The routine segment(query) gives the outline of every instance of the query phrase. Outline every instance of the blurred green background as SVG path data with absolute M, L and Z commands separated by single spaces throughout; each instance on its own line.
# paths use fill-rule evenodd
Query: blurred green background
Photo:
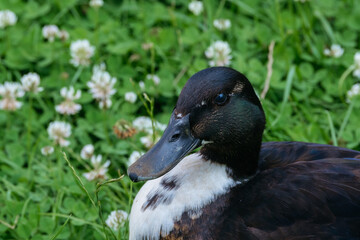
M 182 88 L 191 75 L 211 65 L 205 53 L 215 41 L 226 41 L 230 49 L 231 62 L 229 66 L 245 74 L 260 96 L 264 89 L 267 77 L 271 83 L 262 102 L 267 118 L 267 127 L 264 134 L 264 141 L 303 141 L 337 145 L 360 150 L 360 137 L 359 90 L 347 93 L 359 80 L 356 70 L 360 68 L 360 63 L 355 54 L 360 49 L 360 2 L 355 0 L 309 0 L 305 1 L 283 0 L 204 0 L 198 16 L 189 9 L 190 0 L 166 1 L 107 0 L 97 6 L 86 0 L 21 1 L 17 0 L 1 0 L 0 11 L 11 10 L 17 17 L 16 23 L 0 28 L 0 83 L 3 87 L 6 81 L 21 83 L 21 77 L 30 72 L 38 73 L 44 91 L 37 93 L 26 92 L 23 97 L 16 97 L 23 105 L 14 111 L 0 109 L 0 239 L 128 239 L 128 224 L 127 220 L 112 228 L 105 223 L 112 210 L 122 210 L 129 213 L 133 199 L 142 183 L 132 184 L 127 176 L 101 186 L 96 195 L 97 184 L 107 179 L 117 178 L 125 173 L 133 152 L 145 152 L 161 134 L 162 124 L 166 124 Z M 106 70 L 116 81 L 110 107 L 101 109 L 89 90 L 88 82 L 94 77 L 93 67 L 102 63 L 106 64 Z M 74 115 L 62 115 L 54 107 L 62 102 L 61 88 L 71 86 L 81 91 L 81 97 L 75 101 L 82 109 Z M 86 66 L 74 66 L 71 62 L 70 44 L 85 38 L 96 49 Z M 96 155 L 102 154 L 102 165 L 108 159 L 111 163 L 106 173 L 91 180 L 83 174 L 101 168 L 79 154 L 85 144 L 93 144 Z M 52 121 L 63 121 L 71 125 L 70 146 L 61 146 L 49 138 L 48 127 Z M 68 38 L 57 35 L 52 42 L 42 34 L 45 25 L 54 25 L 68 33 Z M 232 23 L 229 28 L 220 30 L 213 25 L 215 19 L 228 19 Z M 133 120 L 146 115 L 145 123 L 151 129 L 142 129 Z M 55 148 L 54 153 L 44 156 L 40 149 L 48 145 Z M 148 74 L 157 75 L 159 82 L 151 78 Z M 135 93 L 137 97 L 126 97 L 129 92 Z M 267 67 L 269 56 L 274 62 Z M 0 100 L 7 99 L 3 93 Z M 151 121 L 157 122 L 152 128 Z M 62 152 L 67 155 L 67 162 Z

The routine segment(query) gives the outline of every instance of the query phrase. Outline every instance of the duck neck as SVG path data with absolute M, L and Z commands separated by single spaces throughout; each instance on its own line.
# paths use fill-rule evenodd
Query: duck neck
M 229 174 L 235 179 L 240 179 L 247 178 L 257 173 L 258 166 L 259 152 L 260 152 L 261 142 L 257 144 L 250 144 L 239 146 L 234 146 L 228 145 L 224 146 L 220 146 L 216 144 L 208 144 L 202 147 L 200 151 L 201 154 L 206 160 L 226 165 L 230 169 Z

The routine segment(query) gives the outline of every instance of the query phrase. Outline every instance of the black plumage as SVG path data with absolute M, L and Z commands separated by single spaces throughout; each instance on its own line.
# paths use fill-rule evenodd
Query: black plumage
M 191 209 L 183 213 L 180 219 L 175 223 L 172 231 L 160 239 L 360 239 L 360 152 L 343 148 L 320 144 L 297 142 L 277 142 L 261 143 L 263 131 L 265 127 L 265 116 L 260 102 L 246 77 L 233 69 L 222 67 L 215 67 L 201 71 L 190 78 L 181 93 L 168 128 L 163 135 L 171 140 L 161 139 L 150 155 L 145 155 L 128 170 L 133 180 L 137 180 L 139 175 L 142 179 L 149 179 L 161 176 L 175 165 L 181 158 L 172 159 L 171 167 L 151 168 L 147 169 L 148 164 L 158 164 L 150 158 L 157 157 L 157 148 L 172 150 L 172 144 L 180 139 L 192 147 L 203 139 L 208 143 L 202 146 L 200 153 L 205 160 L 226 165 L 229 177 L 235 180 L 248 179 L 246 183 L 237 185 L 201 209 L 201 217 L 192 219 Z M 193 148 L 187 147 L 183 155 L 190 152 Z M 151 204 L 157 204 L 156 198 Z M 217 101 L 220 95 L 221 101 Z
M 262 144 L 259 161 L 260 171 L 247 183 L 234 188 L 227 194 L 221 196 L 212 203 L 203 208 L 202 216 L 197 219 L 191 219 L 187 213 L 183 214 L 181 220 L 176 223 L 176 227 L 165 239 L 302 239 L 360 239 L 360 158 L 360 152 L 332 146 L 298 142 L 271 142 Z

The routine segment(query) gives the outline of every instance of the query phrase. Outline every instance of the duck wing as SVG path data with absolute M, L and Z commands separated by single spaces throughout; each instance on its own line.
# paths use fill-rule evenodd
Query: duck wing
M 268 169 L 276 167 L 285 166 L 291 163 L 303 161 L 311 161 L 328 158 L 360 158 L 360 152 L 358 151 L 348 149 L 329 145 L 311 143 L 299 142 L 267 142 L 262 144 L 259 159 L 259 169 L 262 170 Z
M 306 161 L 293 161 L 289 164 L 264 170 L 243 186 L 237 186 L 232 192 L 227 206 L 232 206 L 223 213 L 226 218 L 219 233 L 226 239 L 239 239 L 239 236 L 245 236 L 245 239 L 360 239 L 360 159 L 330 158 L 316 160 L 305 156 Z M 341 154 L 349 154 L 345 152 Z
M 269 142 L 263 144 L 260 156 L 260 172 L 245 184 L 236 186 L 223 195 L 219 196 L 216 200 L 193 213 L 189 210 L 176 222 L 174 230 L 167 236 L 159 239 L 197 239 L 202 240 L 273 239 L 360 239 L 360 159 L 355 158 L 360 156 L 360 152 L 342 148 L 325 145 L 299 142 Z

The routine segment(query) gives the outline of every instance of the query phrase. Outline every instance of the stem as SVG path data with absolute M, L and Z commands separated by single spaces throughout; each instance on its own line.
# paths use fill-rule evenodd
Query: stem
M 273 52 L 275 44 L 275 42 L 276 41 L 272 40 L 269 46 L 268 58 L 267 69 L 267 74 L 265 82 L 264 88 L 261 94 L 261 99 L 265 99 L 265 97 L 268 91 L 270 86 L 270 82 L 272 74 L 273 68 L 272 70 L 273 60 Z
M 105 233 L 106 240 L 108 240 L 109 239 L 107 234 L 105 222 L 103 218 L 101 204 L 100 199 L 99 201 L 98 196 L 96 196 L 98 205 L 98 214 L 102 223 L 103 231 L 104 235 Z M 115 239 L 116 239 L 116 237 L 112 231 L 111 229 L 110 231 Z
M 69 10 L 69 8 L 65 8 L 61 10 L 50 22 L 50 23 L 57 24 L 57 23 Z
M 48 107 L 43 100 L 39 95 L 38 93 L 36 96 L 35 94 L 36 99 L 41 106 L 44 112 L 47 111 L 49 111 L 49 108 Z
M 154 99 L 150 99 L 146 93 L 143 94 L 145 100 L 143 99 L 141 95 L 140 94 L 140 99 L 143 103 L 146 109 L 146 110 L 150 117 L 152 122 L 153 138 L 153 142 L 155 142 L 156 137 L 155 130 L 155 124 L 153 112 L 154 108 Z M 146 102 L 147 100 L 150 104 L 150 109 Z
M 11 113 L 12 115 L 11 111 L 5 111 L 8 113 L 6 114 L 7 116 L 6 131 L 9 132 L 11 127 L 11 121 L 12 123 L 11 118 L 12 120 Z
M 109 134 L 107 130 L 107 115 L 105 107 L 103 110 L 103 122 L 104 132 L 106 140 L 109 145 L 113 145 L 112 144 L 110 140 Z
M 342 88 L 345 80 L 351 72 L 355 69 L 355 65 L 350 65 L 352 66 L 349 66 L 341 76 L 339 80 L 339 85 L 340 95 L 342 95 Z
M 334 125 L 330 114 L 329 111 L 326 111 L 327 116 L 330 128 L 331 136 L 331 140 L 332 138 L 333 144 L 334 146 L 338 146 L 338 144 L 335 131 Z
M 73 214 L 70 214 L 63 225 L 62 225 L 56 233 L 52 234 L 52 236 L 50 240 L 55 240 L 60 233 L 61 233 L 68 222 L 70 218 L 72 215 Z
M 351 101 L 346 113 L 343 121 L 340 127 L 340 129 L 338 133 L 338 138 L 339 140 L 342 135 L 344 130 L 347 125 L 349 118 L 352 112 L 353 108 L 355 104 L 353 103 L 356 101 Z
M 156 138 L 155 125 L 155 121 L 153 113 L 154 107 L 154 99 L 151 99 L 150 104 L 150 117 L 152 121 L 152 127 L 153 133 L 152 138 L 153 136 L 153 142 L 155 143 Z
M 33 98 L 31 93 L 30 92 L 29 101 L 28 117 L 27 130 L 27 149 L 30 155 L 31 139 L 31 132 L 32 116 L 32 104 Z
M 106 229 L 107 227 L 110 231 L 110 232 L 114 238 L 115 239 L 117 239 L 113 231 L 106 225 L 104 220 L 103 218 L 102 211 L 101 202 L 98 195 L 99 192 L 101 187 L 106 185 L 110 183 L 117 182 L 122 181 L 120 180 L 124 177 L 123 175 L 119 177 L 119 178 L 107 180 L 107 181 L 100 183 L 97 184 L 95 193 L 97 204 L 98 202 L 98 212 L 100 219 L 102 223 L 103 229 L 103 231 L 106 237 L 106 239 L 108 239 L 107 232 L 106 233 Z
M 218 6 L 214 16 L 214 19 L 218 17 L 223 9 L 223 8 L 225 4 L 226 0 L 221 0 L 221 1 Z
M 75 74 L 71 80 L 71 84 L 74 85 L 80 76 L 83 70 L 83 66 L 80 66 L 77 70 Z
M 81 159 L 81 158 L 78 154 L 74 152 L 72 148 L 67 147 L 66 150 L 70 155 L 71 153 L 71 156 L 79 162 L 86 170 L 91 171 L 92 169 L 85 161 Z
M 15 219 L 13 224 L 10 224 L 5 221 L 4 221 L 0 219 L 0 223 L 7 227 L 11 229 L 15 229 L 15 228 L 17 225 L 19 219 L 19 215 L 16 215 Z
M 38 137 L 34 144 L 31 145 L 31 151 L 30 149 L 28 150 L 29 154 L 28 165 L 28 178 L 30 179 L 29 186 L 32 187 L 33 185 L 34 180 L 33 179 L 33 173 L 32 166 L 34 158 L 34 156 L 36 153 L 37 148 L 40 140 L 40 137 Z
M 61 156 L 60 157 L 61 152 L 61 148 L 58 146 L 56 146 L 55 151 L 56 151 L 57 161 L 58 169 L 60 169 L 59 173 L 56 175 L 58 175 L 59 183 L 57 183 L 61 185 L 63 182 L 63 166 Z
M 85 186 L 80 177 L 77 173 L 75 169 L 70 162 L 65 153 L 66 152 L 62 152 L 64 158 L 71 170 L 73 175 L 79 186 L 84 192 L 87 196 L 91 202 L 94 208 L 97 208 L 95 203 L 94 201 L 85 187 Z
M 131 180 L 130 185 L 130 192 L 129 190 L 130 194 L 128 205 L 128 208 L 131 208 L 131 206 L 133 199 L 133 183 Z

